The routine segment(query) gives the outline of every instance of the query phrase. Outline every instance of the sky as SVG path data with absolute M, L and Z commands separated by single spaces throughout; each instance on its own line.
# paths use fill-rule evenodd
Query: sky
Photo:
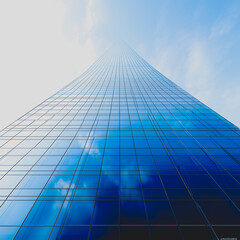
M 107 49 L 118 39 L 124 40 L 147 61 L 160 72 L 211 108 L 239 127 L 240 121 L 240 0 L 234 0 L 132 0 L 20 0 L 0 1 L 0 129 L 2 129 L 59 90 L 82 73 Z

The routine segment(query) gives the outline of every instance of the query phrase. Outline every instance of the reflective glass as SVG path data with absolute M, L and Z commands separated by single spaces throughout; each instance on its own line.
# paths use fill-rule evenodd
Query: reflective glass
M 84 73 L 65 87 L 8 126 L 0 132 L 0 239 L 157 239 L 177 240 L 240 238 L 240 132 L 238 128 L 192 96 L 161 74 L 124 43 L 120 43 L 111 48 Z

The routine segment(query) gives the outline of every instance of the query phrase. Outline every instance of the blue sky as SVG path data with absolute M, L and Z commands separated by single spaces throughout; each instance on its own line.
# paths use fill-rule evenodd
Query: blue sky
M 27 0 L 0 1 L 0 26 L 2 32 L 0 42 L 0 63 L 2 67 L 0 74 L 0 109 L 1 113 L 0 128 L 4 127 L 48 97 L 80 74 L 117 39 L 123 39 L 154 67 L 173 81 L 238 126 L 240 126 L 240 43 L 240 0 L 234 0 L 180 0 L 163 1 L 159 0 L 123 0 L 119 1 L 105 0 L 45 0 L 37 1 Z

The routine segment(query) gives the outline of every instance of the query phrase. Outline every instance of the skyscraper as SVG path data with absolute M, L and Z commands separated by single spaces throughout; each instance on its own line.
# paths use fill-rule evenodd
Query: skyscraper
M 0 239 L 144 239 L 161 239 L 202 240 L 240 237 L 240 133 L 239 129 L 169 80 L 150 65 L 133 50 L 123 43 L 111 48 L 84 73 L 58 92 L 40 104 L 0 132 L 0 169 L 1 173 L 0 188 Z

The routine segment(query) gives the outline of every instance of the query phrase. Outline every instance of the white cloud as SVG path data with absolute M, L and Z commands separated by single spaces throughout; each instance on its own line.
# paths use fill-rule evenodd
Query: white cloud
M 56 0 L 43 0 L 39 1 L 31 0 L 10 0 L 0 2 L 0 27 L 1 31 L 0 46 L 0 62 L 1 66 L 0 77 L 0 109 L 1 113 L 0 126 L 1 129 L 56 92 L 80 74 L 94 61 L 98 54 L 97 50 L 93 42 L 93 36 L 90 32 L 98 20 L 94 18 L 94 8 L 90 3 L 83 5 L 87 11 L 87 15 L 81 16 L 81 20 L 88 23 L 84 29 L 77 23 L 69 22 L 68 15 L 69 6 L 67 2 Z M 77 34 L 70 35 L 66 33 L 65 28 L 71 27 L 67 25 L 68 21 L 71 26 L 75 24 L 75 29 L 79 28 Z M 70 7 L 74 8 L 74 4 Z
M 224 17 L 221 16 L 217 22 L 212 26 L 209 38 L 211 39 L 214 38 L 220 37 L 232 30 L 235 26 L 238 18 L 239 17 L 239 13 L 233 8 L 231 8 L 229 14 Z
M 212 56 L 209 55 L 208 47 L 205 41 L 198 40 L 193 42 L 189 47 L 189 54 L 186 61 L 184 77 L 184 84 L 187 89 L 191 91 L 194 96 L 199 97 L 199 94 L 203 99 L 208 99 L 212 92 L 212 86 L 214 85 L 215 75 L 214 63 L 212 60 Z
M 94 6 L 94 0 L 89 0 L 87 1 L 86 12 L 85 25 L 87 30 L 90 31 L 91 31 L 95 24 L 96 24 L 97 20 L 96 14 Z

